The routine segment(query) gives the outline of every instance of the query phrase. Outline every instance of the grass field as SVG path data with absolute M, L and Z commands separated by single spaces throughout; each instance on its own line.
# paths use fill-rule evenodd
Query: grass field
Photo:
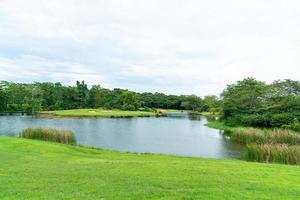
M 55 111 L 41 112 L 40 111 L 39 116 L 44 117 L 105 117 L 132 117 L 146 117 L 157 116 L 157 113 L 153 112 L 141 111 L 131 111 L 115 110 L 95 109 L 75 109 L 73 110 L 65 110 Z
M 112 151 L 100 150 L 54 143 L 17 138 L 0 137 L 0 199 L 124 199 L 216 199 L 297 199 L 300 195 L 300 166 L 292 166 L 254 163 L 235 160 L 223 160 L 179 157 L 171 156 L 143 154 L 120 153 Z
M 218 130 L 223 130 L 227 133 L 229 134 L 233 132 L 234 130 L 235 129 L 240 127 L 233 127 L 225 125 L 225 123 L 224 122 L 213 120 L 215 121 L 210 121 L 205 125 L 211 128 L 220 129 Z

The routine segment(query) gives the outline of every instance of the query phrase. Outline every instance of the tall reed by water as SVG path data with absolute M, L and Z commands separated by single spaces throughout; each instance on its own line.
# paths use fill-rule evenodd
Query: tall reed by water
M 252 143 L 262 144 L 271 143 L 287 144 L 292 145 L 300 145 L 300 134 L 291 130 L 281 129 L 266 130 L 251 128 L 239 128 L 234 130 L 231 136 L 232 140 L 243 143 L 247 144 Z
M 74 134 L 71 130 L 65 129 L 45 128 L 26 128 L 28 129 L 24 129 L 21 134 L 21 137 L 25 138 L 32 139 L 40 140 L 49 141 L 67 144 L 76 144 L 76 139 Z
M 245 146 L 244 155 L 244 159 L 248 161 L 274 163 L 291 164 L 300 165 L 300 146 L 289 146 L 285 144 L 249 144 Z

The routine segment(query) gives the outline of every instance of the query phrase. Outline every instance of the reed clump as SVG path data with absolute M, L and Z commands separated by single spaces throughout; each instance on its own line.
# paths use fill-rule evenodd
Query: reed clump
M 265 144 L 269 143 L 274 144 L 279 143 L 279 144 L 300 145 L 300 135 L 296 132 L 289 130 L 285 129 L 281 129 L 265 130 L 253 128 L 238 128 L 233 131 L 233 132 L 231 136 L 232 140 L 234 140 L 241 143 L 248 144 L 250 143 Z
M 285 164 L 300 165 L 300 146 L 289 146 L 286 144 L 249 144 L 245 146 L 244 155 L 244 159 L 248 161 L 262 162 L 273 163 L 280 163 Z
M 238 142 L 247 144 L 250 143 L 256 143 L 263 144 L 268 142 L 268 139 L 264 131 L 260 129 L 250 128 L 238 128 L 234 130 L 231 136 L 231 139 Z
M 74 133 L 70 130 L 66 129 L 48 128 L 27 128 L 23 130 L 21 134 L 21 137 L 29 139 L 41 140 L 67 144 L 76 144 L 76 139 Z

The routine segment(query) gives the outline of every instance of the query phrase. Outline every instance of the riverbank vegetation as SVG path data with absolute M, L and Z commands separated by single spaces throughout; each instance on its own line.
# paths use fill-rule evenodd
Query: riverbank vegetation
M 296 132 L 290 130 L 280 129 L 268 129 L 246 128 L 237 128 L 235 129 L 234 129 L 231 135 L 231 139 L 238 142 L 246 144 L 252 143 L 263 144 L 279 144 L 296 145 L 300 145 L 300 134 Z
M 290 80 L 280 81 L 276 81 L 270 84 L 266 84 L 265 82 L 258 81 L 252 78 L 248 78 L 228 86 L 221 95 L 221 109 L 222 111 L 221 118 L 227 125 L 234 126 L 243 126 L 265 128 L 289 128 L 300 132 L 300 82 Z
M 76 144 L 76 139 L 74 133 L 70 130 L 65 129 L 45 128 L 28 128 L 23 130 L 20 136 L 24 138 L 37 140 L 41 140 L 54 142 L 68 144 Z
M 291 80 L 275 81 L 270 84 L 256 80 L 252 78 L 248 78 L 233 84 L 229 85 L 222 93 L 220 97 L 220 117 L 218 121 L 213 120 L 206 125 L 210 127 L 224 130 L 225 133 L 230 135 L 232 140 L 242 143 L 247 144 L 244 151 L 244 159 L 261 162 L 277 162 L 287 164 L 299 164 L 300 154 L 298 150 L 300 146 L 300 82 Z
M 92 149 L 75 146 L 18 138 L 0 137 L 0 156 L 2 160 L 0 164 L 0 199 L 145 199 L 149 198 L 168 199 L 297 199 L 300 195 L 300 170 L 298 166 L 256 163 L 234 160 L 224 160 L 178 157 L 174 156 L 143 154 L 120 153 L 112 151 Z
M 290 146 L 286 144 L 247 144 L 245 148 L 244 155 L 244 159 L 250 161 L 261 162 L 276 163 L 291 164 L 300 165 L 300 146 L 298 145 L 294 145 Z

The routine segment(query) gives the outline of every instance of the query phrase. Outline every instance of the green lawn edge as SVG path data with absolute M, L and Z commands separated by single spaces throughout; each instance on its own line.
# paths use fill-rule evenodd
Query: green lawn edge
M 276 164 L 268 164 L 247 162 L 238 160 L 225 160 L 183 157 L 149 154 L 120 153 L 115 151 L 103 150 L 24 139 L 0 136 L 0 199 L 297 199 L 300 195 L 300 167 Z
M 70 110 L 49 111 L 38 112 L 37 116 L 42 117 L 78 117 L 80 118 L 85 117 L 106 118 L 112 118 L 141 117 L 156 117 L 160 116 L 160 114 L 155 112 L 145 111 L 131 111 L 115 110 L 95 109 L 72 109 Z

